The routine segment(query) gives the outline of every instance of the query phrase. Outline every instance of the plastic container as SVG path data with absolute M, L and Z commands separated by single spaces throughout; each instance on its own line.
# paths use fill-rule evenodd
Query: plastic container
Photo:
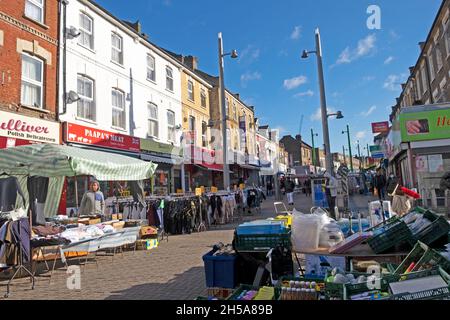
M 415 234 L 413 234 L 412 245 L 414 245 L 417 241 L 421 241 L 423 243 L 430 246 L 437 241 L 446 237 L 450 231 L 450 225 L 444 217 L 436 214 L 430 210 L 426 210 L 423 214 L 425 218 L 432 222 L 431 225 L 427 226 L 426 228 Z
M 291 226 L 292 234 L 292 243 L 294 251 L 301 252 L 316 251 L 319 247 L 319 242 L 320 230 L 322 226 L 322 220 L 319 216 L 311 214 L 307 215 L 296 212 L 293 215 L 292 228 Z
M 278 234 L 249 235 L 239 235 L 235 234 L 234 246 L 237 251 L 244 252 L 263 252 L 270 251 L 270 249 L 280 246 L 291 249 L 291 232 L 285 229 L 284 233 Z
M 397 245 L 405 243 L 411 243 L 412 234 L 406 223 L 398 219 L 394 219 L 396 220 L 387 225 L 374 230 L 374 236 L 368 239 L 367 242 L 374 252 L 378 254 L 385 252 L 393 248 Z
M 207 288 L 208 287 L 235 288 L 236 284 L 236 274 L 235 270 L 236 260 L 236 256 L 232 255 L 223 255 L 213 256 L 214 252 L 215 251 L 211 251 L 203 256 Z
M 380 201 L 374 201 L 369 203 L 369 213 L 371 224 L 371 226 L 375 226 L 383 222 L 383 218 L 381 214 L 381 205 Z M 385 220 L 387 220 L 391 218 L 395 215 L 396 215 L 392 210 L 390 201 L 383 201 L 383 211 L 385 216 Z
M 278 234 L 283 233 L 284 229 L 285 229 L 284 225 L 285 224 L 281 221 L 259 220 L 257 221 L 249 222 L 239 225 L 236 229 L 237 235 L 248 235 L 269 234 Z
M 343 241 L 344 239 L 344 235 L 339 226 L 340 225 L 338 225 L 334 223 L 330 223 L 330 224 L 324 226 L 320 232 L 319 241 L 319 246 L 322 248 L 329 248 Z
M 345 218 L 343 218 L 338 221 L 338 225 L 339 225 L 344 235 L 347 235 L 350 228 L 349 223 L 349 219 Z M 352 230 L 356 233 L 360 231 L 359 220 L 360 219 L 352 219 Z M 370 228 L 370 223 L 368 219 L 361 219 L 361 223 L 363 231 L 365 231 Z

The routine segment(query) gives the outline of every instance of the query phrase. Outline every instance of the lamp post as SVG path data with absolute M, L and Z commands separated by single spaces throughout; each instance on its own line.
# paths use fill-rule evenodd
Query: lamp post
M 230 180 L 228 162 L 228 153 L 226 124 L 227 118 L 225 103 L 225 96 L 224 73 L 224 57 L 230 54 L 231 58 L 238 58 L 237 50 L 233 50 L 229 53 L 223 54 L 223 42 L 222 35 L 221 31 L 218 35 L 218 47 L 219 69 L 220 103 L 222 116 L 222 135 L 223 139 L 222 143 L 223 151 L 223 176 L 224 190 L 228 190 L 230 186 Z
M 343 148 L 343 152 L 344 164 L 347 165 L 346 156 L 345 150 L 345 146 L 341 147 Z
M 326 100 L 324 78 L 323 72 L 322 53 L 320 32 L 318 27 L 315 31 L 315 37 L 316 51 L 310 51 L 304 50 L 301 57 L 304 59 L 308 58 L 310 53 L 315 53 L 317 58 L 317 63 L 319 83 L 320 94 L 321 108 L 322 124 L 324 143 L 324 147 L 326 155 L 326 169 L 329 173 L 334 175 L 330 148 L 330 144 L 328 124 L 328 118 Z
M 361 141 L 357 140 L 357 148 L 358 152 L 359 164 L 359 168 L 361 172 L 361 162 L 362 164 L 361 157 L 360 146 L 360 142 Z
M 352 152 L 350 136 L 349 125 L 346 126 L 347 130 L 346 131 L 342 131 L 342 135 L 343 134 L 347 133 L 348 141 L 349 152 L 349 156 L 350 168 L 351 172 L 353 172 L 353 161 Z
M 317 138 L 318 134 L 319 133 L 314 133 L 313 128 L 311 128 L 312 147 L 312 159 L 314 170 L 314 174 L 316 174 L 316 167 L 315 150 L 315 144 L 314 139 L 315 135 Z

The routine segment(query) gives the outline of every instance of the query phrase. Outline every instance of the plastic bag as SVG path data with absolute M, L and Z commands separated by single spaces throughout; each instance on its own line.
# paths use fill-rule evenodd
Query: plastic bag
M 314 251 L 318 249 L 319 245 L 319 240 L 320 230 L 322 226 L 322 220 L 320 216 L 313 214 L 304 214 L 294 209 L 292 216 L 291 237 L 293 247 L 294 251 L 299 252 L 305 252 Z

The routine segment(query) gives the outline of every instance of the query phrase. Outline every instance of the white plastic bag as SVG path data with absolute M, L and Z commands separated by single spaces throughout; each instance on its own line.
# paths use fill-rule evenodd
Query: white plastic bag
M 322 226 L 322 221 L 320 216 L 313 214 L 304 214 L 299 212 L 294 209 L 292 216 L 291 238 L 294 251 L 299 252 L 308 252 L 317 250 L 319 246 L 319 240 L 320 230 Z

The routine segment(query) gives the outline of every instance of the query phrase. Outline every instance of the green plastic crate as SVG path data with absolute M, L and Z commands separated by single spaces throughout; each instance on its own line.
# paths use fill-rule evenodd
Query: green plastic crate
M 286 233 L 280 234 L 253 235 L 237 235 L 235 232 L 234 246 L 237 251 L 246 252 L 271 251 L 270 249 L 282 246 L 286 248 L 291 249 L 292 246 L 291 241 L 291 232 L 287 231 Z
M 444 237 L 449 234 L 450 230 L 450 225 L 444 217 L 437 214 L 430 210 L 425 210 L 427 211 L 423 212 L 424 217 L 433 222 L 423 230 L 418 233 L 413 235 L 411 244 L 414 245 L 417 241 L 421 241 L 423 243 L 430 246 L 431 245 L 438 240 Z
M 236 301 L 237 299 L 243 291 L 248 291 L 253 290 L 258 291 L 258 289 L 260 288 L 249 285 L 242 284 L 225 300 L 229 300 Z
M 384 230 L 383 232 L 369 238 L 367 242 L 372 249 L 376 254 L 379 254 L 387 251 L 398 245 L 405 243 L 411 243 L 412 235 L 410 230 L 404 221 L 402 221 L 398 219 L 391 219 L 392 221 L 388 224 L 380 228 L 376 228 L 374 232 Z

